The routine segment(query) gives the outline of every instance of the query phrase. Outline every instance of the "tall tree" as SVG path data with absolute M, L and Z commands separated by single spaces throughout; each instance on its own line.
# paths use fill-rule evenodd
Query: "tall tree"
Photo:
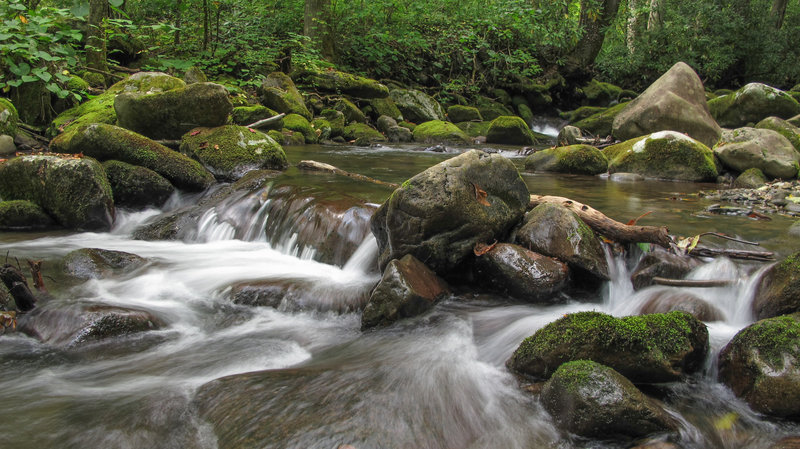
M 104 22 L 109 16 L 110 9 L 108 0 L 89 0 L 88 28 L 86 46 L 86 61 L 89 68 L 105 71 L 107 71 L 107 57 L 106 40 L 104 26 Z
M 662 21 L 662 10 L 661 12 L 662 4 L 661 6 L 662 0 L 650 0 L 649 14 L 647 26 L 647 30 L 652 31 L 660 28 Z
M 773 0 L 772 6 L 770 12 L 770 21 L 774 29 L 778 30 L 782 28 L 788 0 Z
M 638 0 L 628 0 L 627 7 L 628 11 L 628 15 L 626 23 L 626 44 L 628 49 L 631 54 L 635 52 L 635 46 L 638 33 L 639 14 L 640 16 Z
M 608 26 L 613 22 L 617 14 L 621 0 L 603 0 L 599 2 L 591 0 L 581 0 L 580 23 L 583 34 L 576 45 L 566 58 L 565 71 L 564 75 L 568 78 L 582 78 L 586 77 L 602 47 Z
M 304 35 L 310 38 L 313 44 L 320 52 L 324 58 L 329 60 L 333 59 L 334 53 L 334 47 L 329 25 L 331 0 L 305 0 L 304 23 Z

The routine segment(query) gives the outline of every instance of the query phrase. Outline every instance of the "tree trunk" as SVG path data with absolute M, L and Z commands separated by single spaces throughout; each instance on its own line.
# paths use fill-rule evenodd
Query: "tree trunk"
M 305 0 L 304 27 L 304 34 L 311 39 L 313 44 L 320 52 L 325 59 L 332 60 L 334 55 L 334 49 L 332 37 L 329 24 L 330 12 L 330 0 Z
M 639 9 L 638 0 L 628 0 L 628 14 L 626 30 L 626 42 L 629 53 L 633 54 L 635 51 L 635 46 L 637 37 L 639 14 L 638 7 Z
M 175 21 L 174 25 L 176 29 L 174 36 L 174 45 L 178 46 L 181 42 L 181 37 L 182 15 L 182 0 L 176 0 L 175 13 Z
M 770 13 L 770 21 L 774 29 L 777 30 L 781 29 L 784 19 L 788 0 L 773 0 L 773 1 Z
M 209 15 L 208 0 L 203 0 L 202 6 L 203 10 L 203 34 L 202 51 L 207 51 L 210 39 L 209 20 Z
M 661 12 L 661 6 L 662 0 L 650 0 L 650 8 L 647 27 L 647 30 L 650 31 L 660 28 L 662 23 Z
M 88 67 L 99 70 L 108 71 L 107 64 L 107 55 L 104 22 L 109 16 L 109 7 L 108 0 L 89 0 L 89 9 L 86 51 L 86 62 Z
M 616 16 L 621 0 L 603 0 L 601 6 L 596 9 L 592 8 L 589 0 L 581 0 L 580 28 L 585 32 L 571 53 L 566 57 L 564 78 L 577 80 L 587 77 L 595 60 L 601 49 L 605 38 L 605 32 Z

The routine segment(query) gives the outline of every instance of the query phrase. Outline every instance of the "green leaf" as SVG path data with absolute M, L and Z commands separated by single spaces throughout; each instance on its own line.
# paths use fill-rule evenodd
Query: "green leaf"
M 48 72 L 46 71 L 42 71 L 44 72 L 36 72 L 34 73 L 38 78 L 47 83 L 48 82 L 52 79 L 52 75 Z
M 70 8 L 70 12 L 77 17 L 85 17 L 89 15 L 90 9 L 88 2 L 82 1 L 78 1 Z
M 42 51 L 36 51 L 36 56 L 46 61 L 51 62 L 59 60 L 61 58 L 55 57 L 46 52 Z
M 23 81 L 18 79 L 16 80 L 12 80 L 10 82 L 9 80 L 7 84 L 12 87 L 18 87 L 23 84 Z
M 34 82 L 38 80 L 38 78 L 34 76 L 26 75 L 21 77 L 22 82 Z
M 114 7 L 118 8 L 121 7 L 124 2 L 124 0 L 109 0 L 109 4 Z
M 11 62 L 9 68 L 12 73 L 16 75 L 21 77 L 29 74 L 31 69 L 30 65 L 24 62 L 16 65 Z

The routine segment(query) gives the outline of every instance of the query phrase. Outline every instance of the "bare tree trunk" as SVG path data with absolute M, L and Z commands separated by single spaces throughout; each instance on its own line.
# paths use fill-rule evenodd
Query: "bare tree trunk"
M 605 32 L 616 16 L 621 0 L 603 0 L 601 6 L 597 9 L 592 8 L 588 0 L 581 0 L 580 26 L 585 31 L 576 46 L 568 56 L 565 68 L 565 78 L 580 78 L 589 71 L 601 49 L 605 38 Z
M 109 15 L 109 5 L 107 0 L 90 0 L 89 5 L 90 7 L 88 19 L 88 26 L 86 49 L 86 61 L 88 67 L 99 70 L 107 71 L 107 55 L 105 34 L 104 27 L 104 21 Z
M 635 51 L 635 47 L 637 35 L 639 14 L 638 9 L 639 6 L 637 0 L 628 0 L 628 14 L 626 30 L 626 42 L 629 53 L 633 54 Z
M 304 34 L 311 39 L 313 43 L 320 52 L 324 58 L 329 60 L 333 59 L 334 51 L 332 36 L 329 25 L 330 11 L 330 0 L 305 0 L 304 25 Z
M 174 25 L 176 29 L 174 36 L 174 45 L 180 45 L 181 41 L 182 12 L 182 0 L 176 0 L 175 13 L 175 23 Z
M 773 1 L 770 13 L 770 21 L 774 29 L 778 30 L 782 28 L 783 23 L 787 6 L 788 0 L 773 0 Z
M 661 6 L 662 0 L 650 0 L 650 8 L 647 27 L 648 31 L 654 30 L 660 28 L 662 23 L 661 12 Z
M 203 36 L 202 51 L 207 51 L 210 39 L 209 22 L 209 15 L 208 0 L 203 0 L 202 6 L 203 10 Z

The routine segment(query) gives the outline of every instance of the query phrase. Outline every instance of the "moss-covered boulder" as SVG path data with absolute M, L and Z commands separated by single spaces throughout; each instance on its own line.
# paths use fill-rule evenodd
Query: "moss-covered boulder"
M 378 241 L 380 266 L 385 267 L 390 261 L 410 253 L 440 275 L 447 275 L 473 253 L 474 244 L 501 238 L 522 216 L 529 201 L 529 193 L 514 164 L 500 155 L 472 150 L 434 166 L 404 182 L 375 213 L 371 221 L 372 231 Z
M 99 279 L 126 274 L 144 266 L 148 261 L 137 255 L 125 252 L 95 248 L 83 248 L 72 251 L 65 256 L 63 262 L 63 271 L 66 275 L 80 280 Z
M 363 123 L 354 123 L 344 128 L 343 136 L 346 140 L 351 141 L 360 146 L 366 146 L 372 143 L 379 142 L 386 142 L 386 137 L 378 131 L 371 127 Z
M 560 117 L 566 120 L 570 123 L 573 123 L 587 118 L 594 115 L 608 110 L 608 107 L 594 106 L 582 106 L 577 109 L 571 111 L 567 111 L 559 113 Z
M 237 180 L 249 171 L 259 169 L 271 169 L 278 170 L 285 169 L 288 165 L 285 154 L 281 146 L 266 134 L 259 131 L 235 125 L 228 125 L 212 128 L 198 128 L 184 135 L 181 142 L 180 149 L 182 153 L 194 158 L 202 163 L 217 179 L 227 181 Z M 296 114 L 292 116 L 306 120 Z
M 710 147 L 720 139 L 721 128 L 711 116 L 702 83 L 698 75 L 686 63 L 678 62 L 638 97 L 629 103 L 614 119 L 612 134 L 623 141 L 656 132 L 669 130 L 684 133 Z
M 608 106 L 612 103 L 617 101 L 623 89 L 610 83 L 605 82 L 601 82 L 593 78 L 587 85 L 582 87 L 580 90 L 584 97 L 584 102 L 589 105 L 603 107 Z
M 493 143 L 519 145 L 530 145 L 536 142 L 533 132 L 525 121 L 519 117 L 515 116 L 500 116 L 492 120 L 492 121 L 487 133 L 487 143 Z
M 444 120 L 445 116 L 444 108 L 434 99 L 428 95 L 418 90 L 402 89 L 395 89 L 390 92 L 391 98 L 403 115 L 404 119 L 416 123 L 420 123 L 435 120 Z
M 329 121 L 323 118 L 317 117 L 311 123 L 312 127 L 317 135 L 319 141 L 330 140 L 332 132 L 332 127 Z
M 780 118 L 772 116 L 773 117 L 768 117 L 762 120 L 755 125 L 755 128 L 760 129 L 770 129 L 780 134 L 790 141 L 796 150 L 800 152 L 800 127 L 794 125 Z
M 17 150 L 13 137 L 9 135 L 0 134 L 0 158 L 5 158 L 15 154 Z
M 547 325 L 523 341 L 508 362 L 508 366 L 518 373 L 540 379 L 548 379 L 563 363 L 580 360 L 590 360 L 609 366 L 635 383 L 654 383 L 674 381 L 702 369 L 709 349 L 708 332 L 706 326 L 688 313 L 676 312 L 619 318 L 597 312 L 581 312 L 567 315 Z
M 385 269 L 381 280 L 373 291 L 362 315 L 362 329 L 388 325 L 400 319 L 419 315 L 432 308 L 436 301 L 449 293 L 447 284 L 415 257 L 409 254 L 398 260 L 392 260 Z
M 757 412 L 769 415 L 794 419 L 800 419 L 800 315 L 794 314 L 758 321 L 739 332 L 719 354 L 719 380 L 731 388 L 735 394 L 743 399 Z
M 720 141 L 714 148 L 714 152 L 724 166 L 739 172 L 752 168 L 759 168 L 766 177 L 773 178 L 791 179 L 797 176 L 800 155 L 788 139 L 773 130 L 750 128 L 746 127 L 732 130 L 725 130 Z
M 800 114 L 797 115 L 787 120 L 786 120 L 789 124 L 800 127 Z
M 132 131 L 106 124 L 91 124 L 75 128 L 51 140 L 51 150 L 61 153 L 84 154 L 102 161 L 117 160 L 149 168 L 165 178 L 178 188 L 193 191 L 203 190 L 214 183 L 214 176 L 198 162 L 178 152 L 172 150 Z
M 0 197 L 7 200 L 28 200 L 38 205 L 60 225 L 69 229 L 88 230 L 108 230 L 113 223 L 115 212 L 112 192 L 103 169 L 99 162 L 89 157 L 64 157 L 48 155 L 18 157 L 0 165 Z
M 289 76 L 281 72 L 274 72 L 269 74 L 258 89 L 259 96 L 263 105 L 276 111 L 291 114 L 299 114 L 308 120 L 312 120 L 312 115 L 306 106 L 302 96 Z
M 513 116 L 514 114 L 511 110 L 501 103 L 483 96 L 478 96 L 475 100 L 475 106 L 479 111 L 483 119 L 483 120 L 490 121 L 502 116 Z
M 747 126 L 752 123 L 756 123 L 767 117 L 772 116 L 787 119 L 800 113 L 800 103 L 787 93 L 764 84 L 758 83 L 750 83 L 733 93 L 719 97 L 708 102 L 711 113 L 720 125 L 727 128 L 733 128 Z
M 594 175 L 606 172 L 608 167 L 608 161 L 605 155 L 601 151 L 594 147 L 587 145 L 579 144 L 542 150 L 532 154 L 525 159 L 525 168 L 529 170 L 538 171 L 547 171 L 565 173 Z
M 533 123 L 534 119 L 534 115 L 533 112 L 527 104 L 521 104 L 517 106 L 517 115 L 523 119 L 527 124 Z
M 202 70 L 196 66 L 191 66 L 184 74 L 183 79 L 186 84 L 203 83 L 208 82 L 208 78 Z
M 483 118 L 477 108 L 468 106 L 458 105 L 452 105 L 447 108 L 447 115 L 449 120 L 454 123 L 474 121 L 483 121 Z
M 606 148 L 604 152 L 609 160 L 608 172 L 613 173 L 620 172 L 635 173 L 648 177 L 665 179 L 700 182 L 715 180 L 718 174 L 714 159 L 714 153 L 702 143 L 686 135 L 671 131 L 661 131 L 648 136 L 629 140 Z
M 761 170 L 757 168 L 750 168 L 741 173 L 733 182 L 732 187 L 737 188 L 756 189 L 766 184 L 767 178 Z
M 628 102 L 624 102 L 602 110 L 582 119 L 576 121 L 571 123 L 576 127 L 595 136 L 609 136 L 612 134 L 613 122 L 617 115 L 627 106 Z
M 331 137 L 341 136 L 344 133 L 344 129 L 346 124 L 344 115 L 342 112 L 332 109 L 325 109 L 321 111 L 321 116 L 325 118 L 329 123 L 331 127 Z
M 389 129 L 399 125 L 395 119 L 385 115 L 382 115 L 377 119 L 376 124 L 377 129 L 381 132 L 386 133 Z
M 0 98 L 0 135 L 8 135 L 12 137 L 16 135 L 19 118 L 18 112 L 10 100 L 4 98 Z
M 350 122 L 365 123 L 366 121 L 366 115 L 353 103 L 349 100 L 345 98 L 342 98 L 335 102 L 334 109 L 340 111 L 344 115 L 345 123 L 349 124 Z
M 115 98 L 114 105 L 119 126 L 133 131 L 154 139 L 176 139 L 195 127 L 214 127 L 224 125 L 233 107 L 228 97 L 227 91 L 222 85 L 211 83 L 195 83 L 184 87 L 157 93 L 121 93 Z
M 432 120 L 421 124 L 415 127 L 413 131 L 414 140 L 418 142 L 431 143 L 468 143 L 472 140 L 462 130 L 452 123 L 439 120 Z
M 144 167 L 129 164 L 121 161 L 110 160 L 102 163 L 113 193 L 114 200 L 116 207 L 125 207 L 135 209 L 140 209 L 150 206 L 159 207 L 164 204 L 175 191 L 175 187 L 163 177 L 154 171 Z
M 516 242 L 524 247 L 541 254 L 559 259 L 567 263 L 573 271 L 573 277 L 577 280 L 604 280 L 609 279 L 609 273 L 604 251 L 598 238 L 591 229 L 573 212 L 558 204 L 540 204 L 525 215 L 523 224 L 516 234 Z
M 359 98 L 384 98 L 389 96 L 389 89 L 384 85 L 375 80 L 336 70 L 328 70 L 321 72 L 316 72 L 308 74 L 303 77 L 303 83 L 317 90 L 333 93 L 348 95 Z
M 276 116 L 279 113 L 262 105 L 253 105 L 251 106 L 240 106 L 232 108 L 231 117 L 233 124 L 243 126 L 247 126 L 256 122 L 262 120 Z M 260 127 L 258 128 L 261 130 L 280 130 L 284 128 L 284 120 L 282 119 Z
M 596 362 L 585 360 L 567 362 L 560 366 L 543 388 L 541 398 L 543 406 L 554 419 L 557 426 L 566 432 L 588 438 L 609 439 L 633 439 L 668 432 L 677 432 L 679 425 L 677 421 L 669 415 L 659 403 L 649 398 L 622 375 L 613 369 Z
M 582 132 L 578 127 L 567 125 L 559 131 L 556 139 L 557 145 L 562 146 L 567 146 L 579 144 L 582 137 Z
M 490 127 L 492 122 L 483 121 L 481 122 L 474 122 L 471 121 L 467 122 L 460 122 L 455 125 L 471 138 L 475 138 L 481 136 L 486 136 Z
M 388 116 L 398 121 L 402 121 L 403 117 L 402 113 L 394 102 L 389 96 L 385 98 L 375 98 L 368 100 L 368 107 L 371 111 L 370 115 L 375 121 L 381 116 Z
M 283 120 L 285 128 L 302 134 L 305 141 L 305 143 L 312 144 L 317 143 L 318 137 L 316 131 L 308 120 L 304 117 L 298 114 L 290 114 L 285 116 Z
M 569 271 L 566 264 L 556 259 L 539 254 L 514 244 L 499 243 L 490 250 L 475 259 L 476 281 L 489 286 L 494 290 L 504 293 L 525 301 L 539 303 L 552 303 L 558 301 L 557 293 L 565 286 L 568 279 Z
M 54 222 L 38 204 L 25 200 L 13 200 L 11 201 L 0 201 L 0 231 L 24 231 L 46 229 L 55 226 Z
M 780 262 L 772 266 L 763 274 L 756 290 L 752 305 L 754 314 L 758 320 L 788 314 L 800 312 L 800 252 L 791 255 Z

